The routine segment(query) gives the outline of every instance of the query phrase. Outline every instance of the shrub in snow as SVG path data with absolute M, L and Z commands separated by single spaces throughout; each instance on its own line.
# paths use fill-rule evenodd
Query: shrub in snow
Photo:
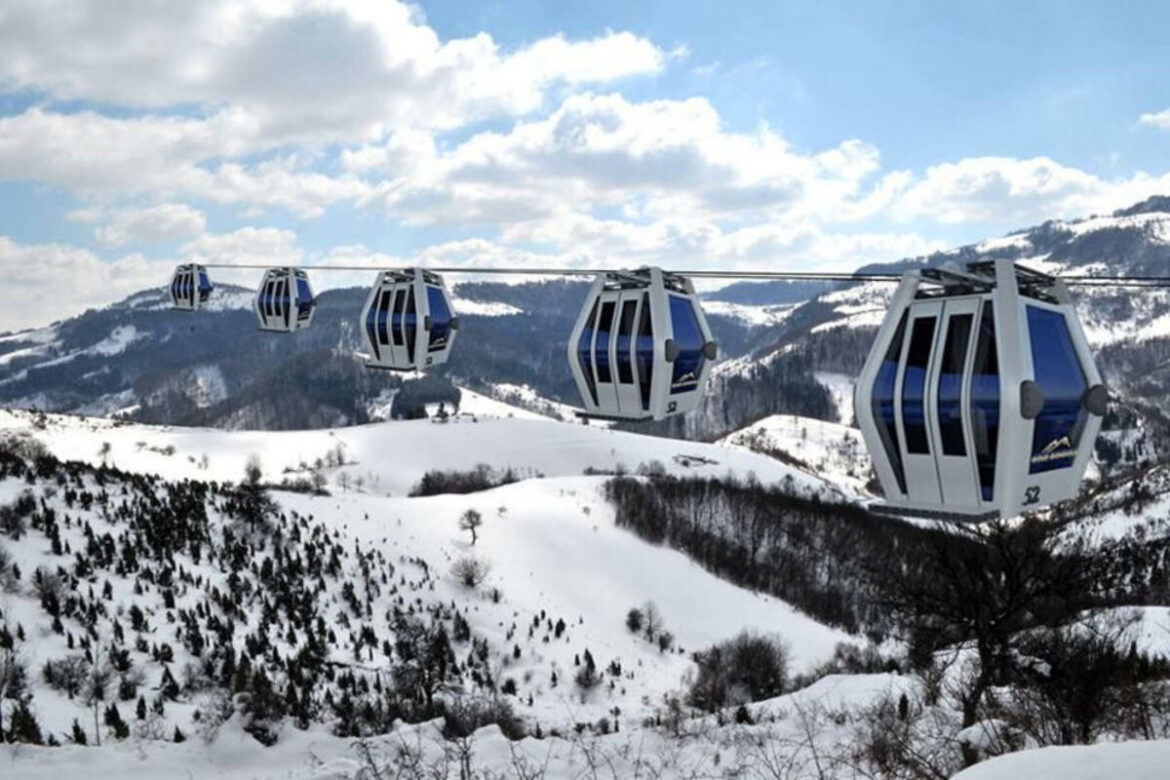
M 697 665 L 697 673 L 688 693 L 688 702 L 695 707 L 709 711 L 715 711 L 729 705 L 775 697 L 783 693 L 786 684 L 789 652 L 787 646 L 780 639 L 744 632 L 733 639 L 695 654 L 694 659 Z
M 457 560 L 453 565 L 451 570 L 456 579 L 469 588 L 476 588 L 484 582 L 490 572 L 490 565 L 487 561 L 471 556 L 466 556 Z
M 626 626 L 631 633 L 638 633 L 642 630 L 644 619 L 642 611 L 636 607 L 630 609 L 626 617 Z
M 444 721 L 443 734 L 447 739 L 460 739 L 468 737 L 482 727 L 493 724 L 498 726 L 506 738 L 514 740 L 523 738 L 526 734 L 523 722 L 515 713 L 510 702 L 502 697 L 479 698 L 475 697 L 457 697 L 448 706 Z
M 465 494 L 487 490 L 496 487 L 517 482 L 519 477 L 510 467 L 502 471 L 497 471 L 486 464 L 480 464 L 468 471 L 446 470 L 431 470 L 426 472 L 418 484 L 413 487 L 408 494 L 412 497 L 446 494 Z

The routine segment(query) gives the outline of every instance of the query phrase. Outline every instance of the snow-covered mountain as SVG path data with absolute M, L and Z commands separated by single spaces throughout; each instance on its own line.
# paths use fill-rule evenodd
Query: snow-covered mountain
M 365 293 L 358 289 L 322 293 L 314 327 L 287 337 L 254 330 L 247 291 L 229 286 L 215 292 L 213 311 L 191 316 L 166 311 L 160 290 L 144 292 L 121 303 L 36 330 L 0 337 L 0 401 L 8 405 L 95 414 L 122 414 L 139 421 L 246 429 L 285 429 L 361 423 L 382 415 L 419 416 L 428 404 L 459 401 L 454 383 L 555 416 L 578 401 L 564 362 L 564 341 L 586 288 L 580 282 L 543 282 L 517 285 L 481 283 L 459 285 L 455 303 L 465 320 L 460 346 L 447 367 L 419 382 L 363 370 L 354 353 L 360 346 L 354 322 Z M 849 423 L 848 379 L 858 372 L 892 289 L 887 284 L 737 284 L 704 296 L 723 359 L 711 376 L 711 391 L 697 412 L 639 430 L 712 441 L 772 414 L 788 414 Z M 1170 198 L 1153 198 L 1112 215 L 1053 222 L 962 248 L 865 270 L 889 272 L 923 264 L 1007 257 L 1055 274 L 1163 274 L 1170 265 Z M 1140 428 L 1143 445 L 1150 453 L 1170 451 L 1170 420 L 1161 411 L 1170 399 L 1170 290 L 1076 289 L 1082 317 L 1109 383 L 1123 402 L 1108 427 Z M 1126 453 L 1102 452 L 1105 461 L 1123 460 Z
M 357 322 L 367 291 L 358 288 L 322 292 L 312 328 L 289 335 L 258 332 L 251 311 L 251 292 L 227 285 L 214 290 L 209 310 L 194 314 L 169 311 L 161 287 L 45 327 L 0 337 L 0 404 L 46 410 L 121 416 L 144 422 L 271 430 L 360 424 L 385 413 L 400 418 L 419 416 L 427 403 L 459 403 L 453 382 L 555 415 L 555 405 L 578 402 L 565 362 L 563 345 L 587 289 L 585 283 L 557 281 L 515 285 L 483 283 L 458 285 L 453 303 L 462 320 L 461 344 L 449 364 L 421 379 L 365 370 L 355 353 L 362 349 Z M 784 307 L 720 302 L 710 321 L 726 354 L 741 354 L 753 335 L 783 316 Z

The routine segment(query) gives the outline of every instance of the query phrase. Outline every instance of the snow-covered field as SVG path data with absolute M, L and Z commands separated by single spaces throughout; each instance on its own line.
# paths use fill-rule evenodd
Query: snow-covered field
M 447 423 L 425 420 L 388 422 L 347 428 L 284 432 L 232 431 L 135 425 L 99 418 L 46 415 L 44 430 L 33 430 L 34 413 L 0 409 L 0 432 L 33 435 L 58 456 L 96 464 L 105 462 L 126 470 L 157 474 L 168 479 L 238 480 L 250 455 L 258 457 L 267 479 L 278 483 L 283 474 L 303 473 L 315 460 L 340 449 L 346 463 L 331 473 L 333 484 L 362 478 L 364 491 L 384 496 L 403 496 L 431 469 L 468 470 L 482 463 L 500 470 L 511 467 L 522 476 L 579 476 L 589 469 L 606 472 L 622 469 L 632 472 L 644 464 L 661 463 L 669 473 L 707 477 L 754 474 L 763 483 L 776 483 L 790 476 L 799 488 L 831 497 L 840 491 L 830 481 L 740 448 L 664 439 L 576 423 L 559 423 L 469 392 L 467 411 Z
M 112 777 L 140 780 L 159 778 L 286 778 L 290 780 L 337 780 L 374 777 L 435 778 L 458 777 L 462 750 L 466 750 L 476 778 L 542 778 L 546 780 L 653 777 L 660 778 L 835 778 L 838 768 L 825 757 L 848 747 L 856 728 L 849 717 L 883 698 L 895 698 L 911 688 L 906 678 L 885 674 L 826 677 L 804 690 L 749 706 L 757 725 L 715 724 L 710 717 L 680 722 L 678 737 L 658 729 L 632 728 L 604 736 L 574 736 L 508 741 L 494 725 L 480 730 L 457 749 L 443 741 L 436 722 L 401 726 L 392 733 L 366 741 L 371 755 L 380 763 L 381 776 L 370 773 L 354 740 L 336 738 L 319 726 L 303 731 L 288 729 L 274 748 L 263 748 L 239 728 L 235 718 L 224 724 L 212 746 L 193 739 L 178 745 L 163 742 L 121 743 L 98 750 L 77 747 L 43 748 L 0 746 L 0 767 L 17 769 L 27 780 L 57 780 L 62 777 Z M 818 752 L 807 750 L 793 760 L 785 752 L 792 746 L 815 744 Z M 808 727 L 818 729 L 810 743 Z M 1095 775 L 1064 775 L 1066 780 Z M 1049 777 L 1024 774 L 1015 778 Z
M 724 316 L 739 320 L 748 326 L 771 326 L 781 324 L 797 306 L 793 304 L 753 305 L 711 300 L 702 300 L 702 306 L 705 314 Z
M 1023 751 L 996 758 L 968 769 L 956 776 L 955 780 L 1024 780 L 1028 779 L 1089 780 L 1162 780 L 1170 776 L 1170 740 L 1155 740 L 1100 744 L 1089 746 L 1065 746 Z
M 326 469 L 332 496 L 273 491 L 281 510 L 323 523 L 343 549 L 375 550 L 409 573 L 424 561 L 435 582 L 411 594 L 421 604 L 460 604 L 474 634 L 510 651 L 498 675 L 518 681 L 517 714 L 549 730 L 619 716 L 624 730 L 607 744 L 615 756 L 624 750 L 631 772 L 637 763 L 628 746 L 636 739 L 658 753 L 671 750 L 665 737 L 637 726 L 662 706 L 664 694 L 682 690 L 693 667 L 691 653 L 746 630 L 781 636 L 791 648 L 791 673 L 807 672 L 830 657 L 838 643 L 858 639 L 817 623 L 780 600 L 736 587 L 699 567 L 681 552 L 645 542 L 617 526 L 601 491 L 607 477 L 583 475 L 586 469 L 612 470 L 656 462 L 673 474 L 756 476 L 768 484 L 791 476 L 802 490 L 827 493 L 831 483 L 736 446 L 687 443 L 525 416 L 493 400 L 470 394 L 466 402 L 474 412 L 445 423 L 422 421 L 386 423 L 339 430 L 253 433 L 143 426 L 106 420 L 15 411 L 0 411 L 0 436 L 35 439 L 60 458 L 111 464 L 130 472 L 157 473 L 168 479 L 238 480 L 250 455 L 259 457 L 269 481 L 333 451 L 347 464 Z M 173 703 L 166 716 L 193 738 L 180 746 L 137 737 L 96 750 L 68 747 L 53 751 L 25 746 L 0 751 L 0 775 L 16 777 L 344 777 L 356 771 L 352 743 L 316 726 L 302 732 L 285 725 L 278 746 L 265 750 L 229 720 L 210 746 L 196 736 L 195 704 Z M 475 736 L 484 761 L 506 775 L 516 748 L 539 762 L 550 756 L 551 777 L 577 777 L 583 760 L 580 743 L 570 740 L 527 740 L 514 746 L 489 729 Z M 404 496 L 428 469 L 468 469 L 480 463 L 516 470 L 522 481 L 480 493 L 411 498 Z M 4 597 L 4 615 L 41 639 L 22 645 L 27 668 L 35 670 L 68 652 L 63 637 L 49 631 L 32 590 Z M 88 724 L 85 707 L 44 686 L 37 676 L 35 709 L 42 728 L 58 736 L 67 733 L 75 717 Z M 587 648 L 602 666 L 618 660 L 626 671 L 619 686 L 606 686 L 585 695 L 571 682 L 577 656 Z M 666 651 L 625 628 L 625 612 L 649 601 L 655 604 L 675 644 Z M 5 543 L 24 571 L 59 564 L 37 532 Z M 490 575 L 478 591 L 470 591 L 447 574 L 453 561 L 470 553 L 491 564 Z M 62 516 L 82 517 L 102 535 L 106 524 L 97 507 L 83 515 L 53 488 L 37 489 L 36 497 Z M 131 579 L 115 582 L 108 606 L 117 615 L 140 602 Z M 564 638 L 516 630 L 539 614 L 564 618 Z M 457 519 L 471 508 L 484 517 L 474 548 Z M 391 739 L 412 739 L 438 750 L 425 725 L 401 730 Z M 28 487 L 21 480 L 0 481 L 0 504 L 9 504 Z M 223 575 L 210 566 L 193 564 L 210 588 Z M 143 656 L 148 686 L 162 674 L 162 666 Z M 177 604 L 191 610 L 204 596 L 198 589 Z M 174 668 L 183 666 L 186 651 L 178 645 Z M 731 747 L 704 743 L 703 755 Z M 549 670 L 560 672 L 562 685 L 549 684 Z M 162 608 L 153 606 L 151 622 L 162 621 Z M 341 661 L 350 651 L 339 646 L 331 651 Z M 345 489 L 362 477 L 363 489 Z
M 864 495 L 864 486 L 869 477 L 869 462 L 859 430 L 847 426 L 793 415 L 772 415 L 721 439 L 720 443 L 762 453 L 784 453 L 801 467 L 859 496 Z

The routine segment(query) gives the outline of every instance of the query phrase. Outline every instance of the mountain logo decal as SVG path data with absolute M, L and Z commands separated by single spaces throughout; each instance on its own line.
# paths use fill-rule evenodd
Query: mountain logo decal
M 1045 446 L 1040 454 L 1049 455 L 1060 450 L 1071 450 L 1073 447 L 1070 436 L 1066 435 L 1065 436 L 1055 439 Z

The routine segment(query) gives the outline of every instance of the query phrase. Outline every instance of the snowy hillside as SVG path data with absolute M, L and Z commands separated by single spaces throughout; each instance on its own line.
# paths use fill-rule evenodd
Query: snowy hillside
M 104 419 L 41 414 L 16 410 L 0 410 L 0 431 L 34 437 L 60 457 L 113 466 L 129 471 L 158 474 L 166 479 L 238 480 L 249 457 L 257 456 L 268 480 L 278 483 L 283 475 L 306 475 L 317 460 L 337 452 L 339 465 L 326 466 L 332 489 L 343 483 L 354 490 L 385 496 L 404 496 L 428 470 L 466 470 L 485 463 L 497 470 L 513 469 L 521 476 L 580 476 L 588 470 L 604 473 L 635 470 L 652 464 L 679 476 L 717 477 L 754 474 L 762 483 L 778 483 L 789 477 L 802 491 L 828 498 L 841 494 L 833 482 L 738 447 L 662 439 L 576 423 L 557 423 L 489 399 L 472 396 L 470 409 L 446 422 L 428 420 L 400 421 L 326 430 L 261 432 L 143 426 Z
M 641 698 L 675 684 L 687 665 L 686 656 L 666 655 L 630 634 L 621 622 L 625 609 L 654 599 L 680 645 L 696 648 L 749 626 L 792 636 L 795 659 L 801 669 L 826 658 L 844 634 L 821 627 L 776 600 L 737 589 L 702 571 L 680 554 L 646 544 L 613 526 L 612 513 L 597 492 L 605 477 L 582 476 L 588 470 L 607 472 L 654 463 L 671 474 L 707 476 L 754 475 L 766 483 L 788 480 L 809 493 L 830 494 L 830 484 L 768 458 L 733 447 L 683 443 L 584 426 L 526 419 L 487 419 L 466 414 L 447 423 L 413 421 L 322 431 L 257 433 L 159 428 L 94 419 L 0 411 L 0 429 L 10 439 L 39 442 L 55 455 L 171 480 L 192 479 L 225 482 L 239 479 L 249 458 L 256 457 L 271 482 L 335 451 L 337 457 L 327 469 L 331 497 L 278 493 L 280 509 L 324 524 L 349 550 L 355 543 L 396 560 L 425 560 L 441 580 L 430 587 L 436 604 L 466 597 L 460 587 L 442 577 L 453 559 L 472 550 L 455 522 L 468 509 L 477 509 L 485 519 L 474 551 L 493 562 L 489 583 L 504 594 L 501 604 L 477 603 L 474 629 L 490 634 L 519 615 L 544 610 L 569 618 L 574 634 L 584 630 L 595 653 L 635 660 L 652 668 L 645 685 L 632 686 L 628 697 L 609 702 L 637 712 Z M 483 462 L 530 479 L 471 496 L 404 497 L 428 470 L 467 470 Z M 8 546 L 27 571 L 54 560 L 31 535 Z M 58 493 L 34 488 L 33 497 L 61 515 L 72 514 Z M 577 640 L 563 651 L 541 651 L 544 664 L 566 664 L 565 653 L 582 649 Z M 5 484 L 3 504 L 13 502 L 25 487 L 11 480 Z M 539 717 L 554 720 L 562 704 L 546 701 Z M 85 520 L 105 527 L 95 514 Z
M 0 412 L 0 544 L 3 548 L 0 651 L 8 644 L 23 671 L 21 698 L 5 705 L 7 721 L 67 747 L 2 749 L 0 761 L 30 778 L 81 769 L 113 776 L 357 778 L 411 762 L 419 774 L 453 772 L 464 755 L 477 772 L 556 778 L 594 777 L 600 762 L 615 776 L 730 773 L 749 777 L 768 761 L 787 761 L 796 776 L 817 775 L 817 761 L 879 772 L 878 746 L 902 738 L 948 774 L 960 768 L 959 740 L 978 742 L 953 703 L 932 701 L 926 676 L 881 673 L 902 666 L 860 637 L 818 622 L 779 599 L 718 577 L 703 549 L 736 559 L 731 545 L 746 528 L 731 521 L 777 504 L 786 536 L 753 542 L 789 587 L 805 581 L 801 555 L 837 590 L 808 582 L 796 591 L 819 609 L 847 620 L 853 603 L 840 594 L 864 592 L 855 569 L 871 549 L 885 562 L 925 532 L 907 526 L 878 524 L 845 504 L 784 505 L 784 490 L 836 500 L 861 494 L 860 476 L 849 473 L 856 432 L 841 425 L 785 416 L 770 418 L 717 444 L 695 444 L 530 417 L 492 399 L 471 395 L 455 417 L 324 430 L 261 433 L 179 429 L 20 411 Z M 801 690 L 707 715 L 690 706 L 702 652 L 746 630 L 784 640 L 790 677 L 804 676 Z M 632 510 L 595 470 L 738 479 L 738 483 L 660 483 L 661 500 L 690 484 L 706 498 L 661 505 L 672 518 L 686 505 L 721 529 L 685 554 L 621 521 Z M 409 497 L 429 471 L 472 469 L 482 462 L 519 480 L 475 493 Z M 270 514 L 241 479 L 251 459 L 271 484 L 318 472 L 331 496 L 274 489 Z M 1144 609 L 1134 637 L 1142 653 L 1165 653 L 1166 607 Z M 1099 497 L 1117 512 L 1133 511 L 1128 484 Z M 879 633 L 878 601 L 858 612 L 869 635 Z M 26 461 L 40 449 L 93 467 Z M 90 692 L 95 669 L 107 680 L 100 699 Z M 631 608 L 655 628 L 629 628 Z M 652 496 L 651 480 L 626 479 L 626 493 L 639 483 Z M 479 520 L 472 535 L 460 525 L 468 513 Z M 826 507 L 840 507 L 841 517 L 827 524 Z M 437 710 L 432 698 L 469 710 Z M 1000 744 L 971 748 L 994 756 Z M 364 734 L 369 754 L 354 747 Z M 473 583 L 462 578 L 473 561 Z
M 783 461 L 848 489 L 857 497 L 865 496 L 865 485 L 871 477 L 870 464 L 858 429 L 843 425 L 790 415 L 774 415 L 738 431 L 720 440 L 720 443 L 742 447 Z

